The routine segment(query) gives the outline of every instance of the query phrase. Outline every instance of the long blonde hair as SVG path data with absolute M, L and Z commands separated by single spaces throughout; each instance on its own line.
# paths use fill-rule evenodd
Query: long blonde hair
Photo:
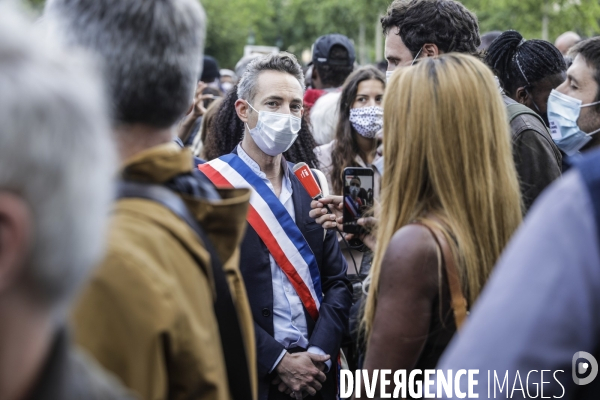
M 377 303 L 378 287 L 382 260 L 393 234 L 402 227 L 427 215 L 433 215 L 439 220 L 454 256 L 466 298 L 471 305 L 477 298 L 501 252 L 522 218 L 519 186 L 511 150 L 510 131 L 505 108 L 491 72 L 484 64 L 473 57 L 460 54 L 447 54 L 436 58 L 428 58 L 413 67 L 404 68 L 393 75 L 384 98 L 384 167 L 381 210 L 385 210 L 385 218 L 380 218 L 375 257 L 369 277 L 369 289 L 361 325 L 365 339 L 369 339 Z

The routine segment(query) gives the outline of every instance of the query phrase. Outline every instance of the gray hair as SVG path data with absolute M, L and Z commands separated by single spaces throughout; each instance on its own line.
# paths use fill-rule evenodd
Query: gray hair
M 261 55 L 257 53 L 252 53 L 251 55 L 245 56 L 238 61 L 235 67 L 235 73 L 238 78 L 242 77 L 243 74 L 250 63 L 252 61 L 257 58 L 261 57 Z
M 103 64 L 105 76 L 112 99 L 114 117 L 116 124 L 143 124 L 159 128 L 168 128 L 174 125 L 185 113 L 191 104 L 201 70 L 205 32 L 205 15 L 199 1 L 193 0 L 48 0 L 45 9 L 45 18 L 55 32 L 59 34 L 70 44 L 81 46 L 96 54 Z
M 113 193 L 112 178 L 117 159 L 110 135 L 110 124 L 100 77 L 82 55 L 62 50 L 45 41 L 16 10 L 5 5 L 0 5 L 0 126 L 0 191 L 15 193 L 27 203 L 33 216 L 32 242 L 27 259 L 24 276 L 34 298 L 56 310 L 61 310 L 102 255 L 105 226 Z
M 277 71 L 287 73 L 295 77 L 298 81 L 303 91 L 305 90 L 304 77 L 302 69 L 294 55 L 286 52 L 282 52 L 277 54 L 270 54 L 256 58 L 250 62 L 242 76 L 237 89 L 238 98 L 252 102 L 256 94 L 258 78 L 261 73 L 265 71 Z

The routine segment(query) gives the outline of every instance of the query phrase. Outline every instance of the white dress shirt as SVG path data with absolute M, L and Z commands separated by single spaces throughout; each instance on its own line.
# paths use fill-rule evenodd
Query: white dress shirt
M 278 265 L 271 254 L 269 254 L 273 292 L 273 311 L 274 339 L 288 349 L 299 347 L 304 348 L 309 352 L 322 355 L 326 354 L 323 350 L 315 346 L 309 346 L 308 331 L 303 305 L 301 300 L 291 283 L 283 271 Z M 293 192 L 288 168 L 284 168 L 281 191 L 279 199 L 295 223 L 295 210 L 292 196 Z M 274 187 L 256 162 L 243 150 L 242 145 L 237 145 L 237 151 L 239 156 L 264 183 L 274 192 Z M 284 349 L 274 364 L 271 371 L 277 366 L 287 351 Z M 327 368 L 331 367 L 331 362 L 327 361 Z

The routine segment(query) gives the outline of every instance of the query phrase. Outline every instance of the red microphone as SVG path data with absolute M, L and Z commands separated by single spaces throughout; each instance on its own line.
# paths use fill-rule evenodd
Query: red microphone
M 303 162 L 296 164 L 293 168 L 293 172 L 299 180 L 302 185 L 312 199 L 317 200 L 323 197 L 321 189 L 308 165 Z

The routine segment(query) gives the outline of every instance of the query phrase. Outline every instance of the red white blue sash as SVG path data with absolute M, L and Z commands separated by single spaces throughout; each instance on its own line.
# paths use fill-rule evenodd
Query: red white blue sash
M 238 155 L 229 154 L 197 167 L 218 187 L 248 188 L 252 189 L 247 220 L 265 244 L 274 259 L 290 281 L 311 317 L 316 321 L 318 317 L 322 296 L 321 281 L 318 267 L 315 257 L 306 240 L 286 209 L 273 192 L 251 169 Z

